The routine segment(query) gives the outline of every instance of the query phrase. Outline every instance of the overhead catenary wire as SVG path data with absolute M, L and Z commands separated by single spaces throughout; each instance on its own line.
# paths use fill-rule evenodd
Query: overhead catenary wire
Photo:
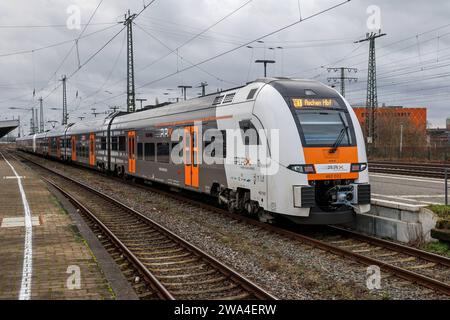
M 144 29 L 140 27 L 141 31 L 142 30 L 159 42 L 165 46 L 170 52 L 158 58 L 151 63 L 141 68 L 135 72 L 136 74 L 140 73 L 162 60 L 166 57 L 175 52 L 177 53 L 177 57 L 180 57 L 178 51 L 192 41 L 193 41 L 202 35 L 210 30 L 215 26 L 222 22 L 226 19 L 233 15 L 253 1 L 254 0 L 249 0 L 235 9 L 206 28 L 201 30 L 201 31 L 190 38 L 181 45 L 174 49 L 171 49 L 161 41 Z M 220 81 L 225 81 L 221 79 L 205 70 L 201 70 L 206 73 L 207 73 Z M 144 10 L 156 0 L 154 0 L 146 6 L 143 10 L 136 15 L 136 17 L 141 14 Z M 123 78 L 111 84 L 114 85 L 127 79 Z M 90 107 L 95 104 L 91 104 L 86 107 Z M 236 85 L 235 82 L 231 84 Z M 225 82 L 232 83 L 227 81 Z
M 196 63 L 196 64 L 186 67 L 174 73 L 171 73 L 158 79 L 149 82 L 137 88 L 141 88 L 150 85 L 168 78 L 180 72 L 183 72 L 198 66 L 214 60 L 225 55 L 247 46 L 254 42 L 256 42 L 285 30 L 305 21 L 309 20 L 343 5 L 351 1 L 352 0 L 346 0 L 328 8 L 312 14 L 307 17 L 289 24 L 282 27 L 243 44 L 228 50 Z
M 159 78 L 146 83 L 137 87 L 137 89 L 145 87 L 161 81 L 171 77 L 179 73 L 189 70 L 198 66 L 214 60 L 221 57 L 238 50 L 252 43 L 273 35 L 290 28 L 298 24 L 312 19 L 325 13 L 335 9 L 344 5 L 350 2 L 352 0 L 346 0 L 327 8 L 319 11 L 304 18 L 300 20 L 297 20 L 289 24 L 268 33 L 258 37 L 243 44 L 230 49 L 203 60 L 192 65 L 188 66 Z M 125 92 L 109 97 L 99 102 L 95 103 L 96 104 L 106 102 L 119 97 L 127 93 Z M 89 105 L 84 107 L 90 107 L 95 104 L 89 104 Z
M 144 29 L 140 26 L 134 22 L 134 26 L 135 25 L 146 34 L 158 42 L 167 49 L 173 52 L 174 50 L 168 46 L 162 41 L 154 35 Z M 207 74 L 213 78 L 219 81 L 225 82 L 234 85 L 238 85 L 238 83 L 227 80 L 226 80 L 215 75 L 210 72 L 199 66 L 196 66 L 199 70 Z M 195 64 L 191 62 L 184 57 L 179 54 L 178 50 L 176 50 L 176 55 L 181 59 L 192 65 L 194 65 Z

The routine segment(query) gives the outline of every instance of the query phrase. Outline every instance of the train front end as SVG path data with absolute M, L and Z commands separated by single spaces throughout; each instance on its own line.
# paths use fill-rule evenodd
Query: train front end
M 354 221 L 356 213 L 367 213 L 370 209 L 370 189 L 367 159 L 363 134 L 357 118 L 352 108 L 337 91 L 318 82 L 303 80 L 278 80 L 269 84 L 277 93 L 273 100 L 283 101 L 288 110 L 285 116 L 276 115 L 279 123 L 283 123 L 280 133 L 279 158 L 280 168 L 277 174 L 269 177 L 269 207 L 276 208 L 276 212 L 300 224 L 338 224 Z

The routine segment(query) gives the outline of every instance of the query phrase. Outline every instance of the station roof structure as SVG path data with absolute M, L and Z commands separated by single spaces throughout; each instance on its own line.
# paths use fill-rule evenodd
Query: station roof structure
M 7 120 L 5 121 L 0 121 L 0 138 L 1 138 L 6 135 L 10 132 L 15 129 L 19 126 L 19 120 Z

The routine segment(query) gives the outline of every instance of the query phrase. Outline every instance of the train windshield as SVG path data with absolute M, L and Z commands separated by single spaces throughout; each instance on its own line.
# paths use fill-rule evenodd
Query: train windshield
M 349 146 L 354 145 L 353 131 L 348 113 L 340 110 L 331 110 L 316 109 L 312 110 L 296 110 L 296 114 L 299 121 L 304 142 L 307 146 Z

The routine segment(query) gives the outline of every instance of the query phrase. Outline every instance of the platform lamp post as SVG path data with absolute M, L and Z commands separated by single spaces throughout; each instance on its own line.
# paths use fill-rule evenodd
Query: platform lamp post
M 59 121 L 53 120 L 48 120 L 47 123 L 51 124 L 52 128 L 55 128 L 56 124 L 60 122 Z
M 135 100 L 140 102 L 140 107 L 141 111 L 143 107 L 143 102 L 146 101 L 147 101 L 147 99 L 141 98 L 136 98 Z
M 254 61 L 256 62 L 254 63 L 262 63 L 264 66 L 264 77 L 267 77 L 267 64 L 274 64 L 275 62 L 275 60 L 259 59 Z
M 7 109 L 14 110 L 19 110 L 32 111 L 32 115 L 31 120 L 32 124 L 30 127 L 30 131 L 32 134 L 36 133 L 36 132 L 38 128 L 36 128 L 36 120 L 34 119 L 35 115 L 34 111 L 34 107 L 30 108 L 14 107 L 10 107 Z M 20 117 L 19 119 L 19 137 L 20 135 Z
M 69 109 L 71 110 L 66 110 L 66 122 L 68 122 L 69 116 L 69 112 L 71 112 L 75 110 L 73 109 Z M 53 107 L 51 108 L 49 108 L 49 110 L 53 110 L 58 111 L 63 110 L 63 108 Z M 59 123 L 59 121 L 56 122 Z
M 185 85 L 181 85 L 177 87 L 180 88 L 185 101 L 187 100 L 187 89 L 189 89 L 193 87 L 191 86 Z
M 284 66 L 284 52 L 282 51 L 284 48 L 280 46 L 276 46 L 278 47 L 269 47 L 268 49 L 273 51 L 274 53 L 274 58 L 276 62 L 277 58 L 276 50 L 281 50 L 281 75 L 282 77 L 284 72 L 283 68 L 284 70 L 283 64 Z
M 175 92 L 175 89 L 171 88 L 167 88 L 169 89 L 165 89 L 169 92 L 164 92 L 163 95 L 168 96 L 172 95 L 173 92 Z M 173 101 L 178 103 L 180 99 L 180 97 L 168 97 L 168 102 Z

